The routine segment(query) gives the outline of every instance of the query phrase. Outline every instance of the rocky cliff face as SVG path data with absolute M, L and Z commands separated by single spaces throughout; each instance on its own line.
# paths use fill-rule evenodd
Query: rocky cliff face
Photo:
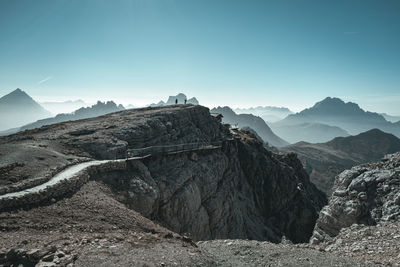
M 400 153 L 396 153 L 387 156 L 379 163 L 361 165 L 345 171 L 336 177 L 334 191 L 329 201 L 329 204 L 322 209 L 313 234 L 312 242 L 316 243 L 329 240 L 337 235 L 341 229 L 356 224 L 373 225 L 390 221 L 396 220 L 400 213 Z
M 90 178 L 108 186 L 113 193 L 113 197 L 130 208 L 178 233 L 185 233 L 196 239 L 231 238 L 246 238 L 279 242 L 283 236 L 295 242 L 307 242 L 311 235 L 319 210 L 326 204 L 324 195 L 311 183 L 300 162 L 294 154 L 277 155 L 265 150 L 262 143 L 249 133 L 239 132 L 236 136 L 232 136 L 227 128 L 210 115 L 208 109 L 200 106 L 176 106 L 123 111 L 95 118 L 53 125 L 0 139 L 0 147 L 12 142 L 14 150 L 27 145 L 44 146 L 60 153 L 99 159 L 124 158 L 128 149 L 152 146 L 199 142 L 205 144 L 222 140 L 222 145 L 211 149 L 156 155 L 127 162 L 126 167 L 93 173 Z M 32 161 L 38 160 L 33 150 L 27 157 L 32 157 Z
M 152 157 L 139 161 L 132 161 L 126 170 L 99 174 L 94 178 L 111 186 L 119 200 L 145 216 L 159 222 L 168 228 L 179 233 L 184 233 L 198 240 L 221 238 L 244 238 L 279 242 L 283 235 L 295 242 L 307 242 L 312 231 L 319 210 L 325 203 L 324 195 L 311 184 L 299 161 L 294 154 L 278 156 L 266 151 L 259 142 L 252 139 L 249 143 L 236 140 L 224 142 L 221 148 L 216 150 L 182 153 L 173 155 Z

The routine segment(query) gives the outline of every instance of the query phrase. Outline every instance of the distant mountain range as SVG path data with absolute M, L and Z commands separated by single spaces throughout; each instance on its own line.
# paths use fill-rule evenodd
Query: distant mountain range
M 349 136 L 348 132 L 336 126 L 331 126 L 326 124 L 311 122 L 298 123 L 300 124 L 288 125 L 284 124 L 282 125 L 271 123 L 270 125 L 272 129 L 277 135 L 291 143 L 296 143 L 302 141 L 306 141 L 311 143 L 315 143 L 326 142 L 336 137 L 340 136 L 344 137 Z
M 398 122 L 400 122 L 400 116 L 394 116 L 384 113 L 379 114 L 382 115 L 387 121 L 395 123 Z
M 380 160 L 384 155 L 400 151 L 400 139 L 393 135 L 381 131 L 377 129 L 373 129 L 355 136 L 343 137 L 338 137 L 326 143 L 313 144 L 302 142 L 278 149 L 281 152 L 286 153 L 293 152 L 297 153 L 305 168 L 310 175 L 311 181 L 321 190 L 330 195 L 333 185 L 335 176 L 344 170 L 363 163 L 372 162 Z
M 114 112 L 120 111 L 126 109 L 121 105 L 116 105 L 113 101 L 103 102 L 98 101 L 96 105 L 90 106 L 92 107 L 81 108 L 72 113 L 64 114 L 58 114 L 57 116 L 50 118 L 39 120 L 35 122 L 28 124 L 18 128 L 15 128 L 0 132 L 0 135 L 6 135 L 15 133 L 21 131 L 37 128 L 47 125 L 53 124 L 61 122 L 78 120 L 83 119 L 95 117 L 103 115 Z
M 240 108 L 234 109 L 234 112 L 238 114 L 253 114 L 253 115 L 261 117 L 264 121 L 269 122 L 275 122 L 283 119 L 289 115 L 294 113 L 293 112 L 287 108 L 283 107 L 265 106 L 256 106 L 258 107 L 244 108 Z
M 273 132 L 265 122 L 262 118 L 255 116 L 251 114 L 236 114 L 230 107 L 224 106 L 226 107 L 221 107 L 215 108 L 210 111 L 213 113 L 218 113 L 223 115 L 222 121 L 232 125 L 236 125 L 240 128 L 245 127 L 249 127 L 255 131 L 264 141 L 270 145 L 279 147 L 284 146 L 290 144 L 273 133 Z
M 346 136 L 349 134 L 354 135 L 376 128 L 400 137 L 400 130 L 399 123 L 392 123 L 388 121 L 381 115 L 377 113 L 365 111 L 356 104 L 351 102 L 346 103 L 338 98 L 327 97 L 327 98 L 317 103 L 312 107 L 295 114 L 291 114 L 284 119 L 280 121 L 270 124 L 272 130 L 285 139 L 292 142 L 300 140 L 310 142 L 322 142 L 326 141 L 333 136 Z M 309 124 L 305 129 L 305 123 Z M 328 126 L 334 126 L 334 129 Z
M 25 124 L 33 121 L 51 116 L 51 113 L 45 109 L 34 100 L 30 96 L 20 89 L 19 88 L 0 98 L 0 131 L 21 126 Z
M 89 104 L 80 99 L 76 100 L 71 100 L 59 102 L 40 102 L 39 104 L 43 106 L 43 107 L 51 112 L 51 113 L 56 114 L 66 113 L 70 113 L 82 107 L 86 107 L 90 105 Z
M 187 104 L 199 105 L 199 104 L 198 100 L 194 97 L 188 99 L 186 95 L 182 93 L 177 94 L 179 95 L 173 96 L 169 96 L 168 100 L 166 102 L 162 101 L 158 102 L 157 104 L 153 103 L 148 106 L 152 107 L 170 105 L 175 105 L 175 101 L 178 100 L 178 104 L 184 104 L 184 101 L 187 100 Z

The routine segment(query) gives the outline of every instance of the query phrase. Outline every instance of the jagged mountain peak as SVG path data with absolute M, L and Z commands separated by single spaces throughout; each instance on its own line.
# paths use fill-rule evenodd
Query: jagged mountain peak
M 333 97 L 328 97 L 323 100 L 318 102 L 312 107 L 304 110 L 300 112 L 300 114 L 309 115 L 360 115 L 366 112 L 360 108 L 358 104 L 351 102 L 345 102 L 339 98 Z
M 45 118 L 51 116 L 51 113 L 45 109 L 24 91 L 18 88 L 17 89 L 6 95 L 0 98 L 0 131 L 21 126 L 25 124 L 36 120 Z
M 23 102 L 25 103 L 30 102 L 38 105 L 28 94 L 19 88 L 16 89 L 8 94 L 0 98 L 0 103 L 5 104 L 10 104 L 8 105 L 17 104 Z
M 355 135 L 372 129 L 377 128 L 385 132 L 391 133 L 400 138 L 400 129 L 398 124 L 389 122 L 380 114 L 373 112 L 363 110 L 358 104 L 351 102 L 345 102 L 339 98 L 328 97 L 309 108 L 308 108 L 298 113 L 290 115 L 277 123 L 276 127 L 285 127 L 289 124 L 291 126 L 306 122 L 313 123 L 320 123 L 341 128 L 350 134 Z

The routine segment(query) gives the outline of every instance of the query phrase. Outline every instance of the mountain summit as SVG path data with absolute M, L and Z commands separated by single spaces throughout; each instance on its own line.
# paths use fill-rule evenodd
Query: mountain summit
M 46 110 L 34 100 L 25 92 L 18 88 L 10 93 L 0 98 L 0 130 L 5 130 L 11 128 L 18 127 L 33 121 L 51 116 L 51 113 Z
M 308 115 L 315 114 L 320 115 L 324 114 L 329 115 L 348 115 L 363 114 L 364 112 L 356 103 L 350 102 L 346 103 L 342 100 L 338 98 L 334 98 L 328 97 L 323 100 L 319 102 L 318 102 L 312 107 L 308 109 L 303 110 L 300 114 Z
M 40 105 L 35 102 L 27 93 L 18 88 L 17 89 L 6 95 L 0 98 L 0 105 L 16 105 L 27 104 L 32 106 L 36 106 L 40 108 Z
M 387 121 L 382 115 L 374 112 L 365 111 L 356 104 L 351 102 L 345 102 L 338 98 L 328 97 L 317 103 L 312 107 L 295 114 L 290 115 L 283 120 L 276 123 L 275 127 L 280 127 L 290 125 L 298 125 L 304 123 L 319 123 L 339 127 L 353 135 L 376 128 L 400 137 L 400 127 L 397 125 Z

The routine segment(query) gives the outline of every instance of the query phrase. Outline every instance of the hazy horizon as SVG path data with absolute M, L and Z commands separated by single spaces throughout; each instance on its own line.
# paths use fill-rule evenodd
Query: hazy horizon
M 216 105 L 211 104 L 203 103 L 202 99 L 194 95 L 190 95 L 182 91 L 178 91 L 170 95 L 160 96 L 161 98 L 154 97 L 142 98 L 142 101 L 131 101 L 130 99 L 114 97 L 106 98 L 100 98 L 93 97 L 87 98 L 79 97 L 73 98 L 52 96 L 36 97 L 30 94 L 29 91 L 19 88 L 24 91 L 40 104 L 47 102 L 52 103 L 61 103 L 69 101 L 74 101 L 81 100 L 85 102 L 86 106 L 94 105 L 99 101 L 103 102 L 112 101 L 117 104 L 121 104 L 125 107 L 129 105 L 132 105 L 136 107 L 144 107 L 149 105 L 153 103 L 157 103 L 160 101 L 166 101 L 169 96 L 173 96 L 179 93 L 183 93 L 189 98 L 195 97 L 199 101 L 201 106 L 202 105 L 210 108 L 214 108 L 220 106 L 228 106 L 233 109 L 241 109 L 254 108 L 260 106 L 270 106 L 287 108 L 291 111 L 296 113 L 308 108 L 312 107 L 315 103 L 321 101 L 327 97 L 335 97 L 340 99 L 346 102 L 352 102 L 357 104 L 366 111 L 381 113 L 385 113 L 389 115 L 396 116 L 400 116 L 400 111 L 397 113 L 393 113 L 385 111 L 385 109 L 381 111 L 369 109 L 366 107 L 369 105 L 363 105 L 356 101 L 349 100 L 345 97 L 335 96 L 327 96 L 317 100 L 315 102 L 311 102 L 307 105 L 294 107 L 282 104 L 276 102 L 269 104 L 251 105 L 233 105 L 229 103 L 222 104 L 223 102 L 215 104 Z M 49 110 L 54 114 L 66 112 L 61 109 L 60 108 L 60 112 L 54 112 L 54 110 Z M 0 98 L 5 95 L 9 93 L 14 90 L 12 90 L 4 94 L 0 95 Z
M 0 2 L 0 96 L 4 95 L 19 87 L 39 102 L 83 99 L 88 103 L 111 100 L 126 105 L 143 106 L 182 92 L 189 97 L 196 97 L 202 105 L 213 107 L 226 105 L 236 109 L 259 106 L 283 106 L 297 112 L 329 96 L 357 103 L 365 110 L 400 116 L 400 15 L 400 1 L 338 1 L 326 2 L 306 0 L 302 1 L 187 1 L 179 0 L 157 1 L 126 0 L 114 1 L 93 0 L 69 1 L 64 0 L 16 1 L 5 0 Z

